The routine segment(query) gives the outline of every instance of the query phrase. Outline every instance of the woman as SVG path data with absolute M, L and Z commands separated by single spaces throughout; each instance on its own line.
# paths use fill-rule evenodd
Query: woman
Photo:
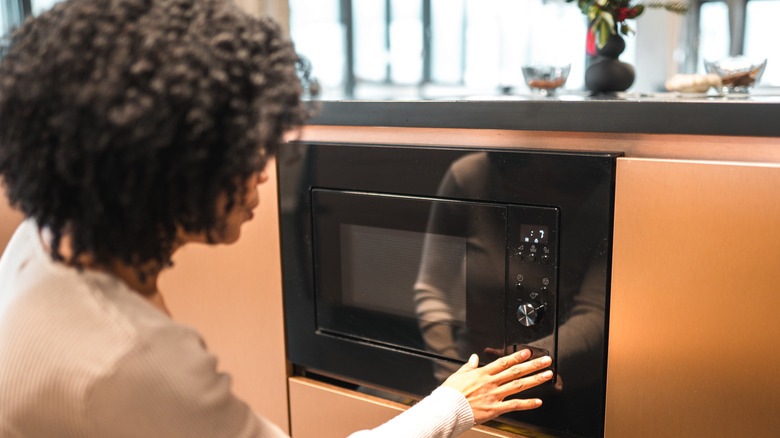
M 239 238 L 241 225 L 251 219 L 259 201 L 257 187 L 269 178 L 263 169 L 277 151 L 283 133 L 304 123 L 309 111 L 303 99 L 309 84 L 292 47 L 272 22 L 248 17 L 230 3 L 214 0 L 70 0 L 25 23 L 12 37 L 8 51 L 0 66 L 0 170 L 10 202 L 26 215 L 0 262 L 0 437 L 130 437 L 279 437 L 285 434 L 232 395 L 227 376 L 215 372 L 216 360 L 204 347 L 198 332 L 171 320 L 157 285 L 158 274 L 170 265 L 173 252 L 189 243 L 230 244 Z M 550 371 L 532 374 L 550 365 L 549 357 L 527 362 L 527 350 L 478 369 L 476 355 L 429 397 L 399 417 L 359 436 L 453 436 L 510 410 L 536 408 L 542 401 L 504 398 L 551 378 Z

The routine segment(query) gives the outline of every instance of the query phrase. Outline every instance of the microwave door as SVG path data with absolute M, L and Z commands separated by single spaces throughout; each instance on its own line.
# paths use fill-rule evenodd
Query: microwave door
M 506 351 L 506 336 L 503 316 L 505 312 L 506 210 L 505 206 L 438 199 L 315 189 L 312 193 L 313 221 L 316 246 L 314 250 L 317 328 L 321 333 L 443 359 L 437 363 L 452 364 L 436 370 L 437 377 L 445 377 L 475 352 L 485 361 Z

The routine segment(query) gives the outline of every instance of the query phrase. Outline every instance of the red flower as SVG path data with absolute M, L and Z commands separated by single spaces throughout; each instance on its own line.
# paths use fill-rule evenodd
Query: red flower
M 592 28 L 589 27 L 587 32 L 586 43 L 586 55 L 597 56 L 596 47 L 596 37 L 595 33 Z
M 624 7 L 618 7 L 615 11 L 614 20 L 619 23 L 622 22 L 628 18 L 634 18 L 628 14 L 631 12 L 626 8 Z

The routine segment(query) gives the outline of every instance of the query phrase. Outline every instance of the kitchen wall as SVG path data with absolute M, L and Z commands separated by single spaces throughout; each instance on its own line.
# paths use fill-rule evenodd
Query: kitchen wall
M 22 214 L 11 208 L 8 204 L 4 195 L 0 196 L 0 253 L 4 249 L 11 237 L 15 229 L 22 220 Z

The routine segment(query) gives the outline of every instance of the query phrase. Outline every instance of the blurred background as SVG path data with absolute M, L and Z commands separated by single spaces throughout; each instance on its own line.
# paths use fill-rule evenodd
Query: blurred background
M 529 93 L 520 69 L 525 64 L 571 64 L 571 72 L 562 94 L 584 92 L 586 18 L 575 4 L 560 0 L 235 0 L 247 13 L 272 16 L 286 28 L 298 49 L 311 63 L 322 88 L 323 99 L 368 99 L 498 98 Z M 649 9 L 631 24 L 637 33 L 626 37 L 627 48 L 620 59 L 633 65 L 637 74 L 629 93 L 652 93 L 664 91 L 664 81 L 675 73 L 704 73 L 703 61 L 739 55 L 768 59 L 766 70 L 755 92 L 777 92 L 780 87 L 780 27 L 774 25 L 775 17 L 780 17 L 780 0 L 689 0 L 690 10 L 685 16 L 658 9 Z M 5 33 L 27 16 L 42 13 L 60 0 L 0 0 L 0 33 Z

